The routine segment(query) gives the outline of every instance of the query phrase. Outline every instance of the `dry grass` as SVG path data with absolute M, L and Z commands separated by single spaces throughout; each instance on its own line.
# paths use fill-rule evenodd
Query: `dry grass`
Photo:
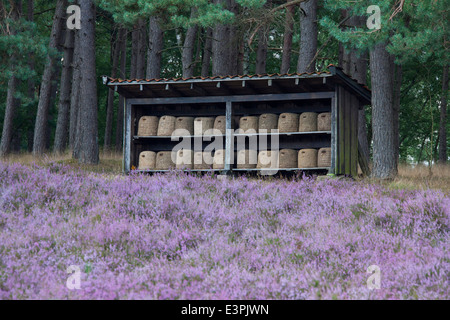
M 442 190 L 448 194 L 450 194 L 450 164 L 445 165 L 434 165 L 431 169 L 427 166 L 422 165 L 413 167 L 408 165 L 403 165 L 399 166 L 399 173 L 397 178 L 389 184 L 390 187 L 408 189 L 438 189 Z
M 439 189 L 443 191 L 447 194 L 450 194 L 450 165 L 434 165 L 431 169 L 427 166 L 420 166 L 400 165 L 398 177 L 392 181 L 382 183 L 393 189 Z M 100 157 L 100 163 L 98 166 L 92 165 L 80 165 L 77 160 L 72 159 L 70 151 L 65 154 L 56 156 L 52 154 L 36 157 L 29 153 L 13 154 L 1 161 L 12 163 L 20 163 L 26 165 L 37 164 L 43 166 L 48 166 L 55 162 L 71 166 L 83 170 L 93 172 L 113 174 L 120 174 L 122 171 L 122 154 L 114 152 L 101 152 Z M 374 181 L 368 178 L 361 180 L 369 183 Z
M 118 174 L 122 172 L 122 154 L 114 152 L 100 152 L 100 161 L 99 165 L 85 165 L 79 164 L 77 160 L 72 158 L 72 152 L 67 152 L 61 155 L 47 154 L 40 157 L 36 157 L 29 153 L 12 154 L 1 160 L 10 163 L 19 163 L 25 165 L 29 165 L 36 164 L 42 166 L 47 166 L 54 163 L 58 163 L 71 166 L 72 167 L 87 171 L 102 173 L 114 173 Z

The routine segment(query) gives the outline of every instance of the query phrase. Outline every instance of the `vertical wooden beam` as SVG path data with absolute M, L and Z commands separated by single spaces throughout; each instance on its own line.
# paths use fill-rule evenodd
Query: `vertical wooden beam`
M 234 158 L 234 137 L 232 129 L 233 111 L 233 106 L 231 101 L 227 101 L 226 104 L 226 132 L 225 155 L 225 168 L 224 166 L 225 171 L 230 172 Z
M 345 174 L 350 176 L 351 172 L 351 95 L 349 91 L 345 89 L 345 111 L 344 115 L 345 133 L 345 140 L 344 144 L 345 152 Z
M 124 152 L 123 165 L 123 171 L 128 174 L 131 170 L 131 143 L 132 135 L 131 128 L 133 119 L 132 118 L 132 106 L 130 102 L 126 98 L 125 106 L 124 115 L 125 113 L 124 122 L 124 127 L 123 148 Z
M 331 169 L 330 167 L 329 173 L 335 174 L 336 172 L 337 149 L 336 143 L 337 135 L 337 121 L 336 123 L 337 115 L 337 111 L 338 91 L 337 87 L 336 87 L 334 96 L 331 100 Z
M 357 177 L 358 173 L 358 117 L 359 103 L 357 99 L 353 94 L 352 96 L 352 140 L 351 153 L 352 155 L 351 173 L 353 177 Z

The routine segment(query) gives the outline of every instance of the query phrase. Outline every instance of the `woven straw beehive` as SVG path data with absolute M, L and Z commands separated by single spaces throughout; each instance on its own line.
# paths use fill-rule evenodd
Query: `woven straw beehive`
M 279 153 L 276 151 L 260 151 L 258 155 L 258 160 L 257 167 L 258 169 L 271 168 L 278 168 L 279 158 Z
M 226 132 L 226 116 L 219 116 L 215 118 L 214 127 L 214 129 L 218 131 L 221 134 L 225 134 Z
M 300 115 L 299 126 L 299 132 L 306 132 L 317 131 L 317 113 L 311 112 L 305 112 Z
M 269 133 L 273 130 L 278 128 L 278 115 L 274 114 L 262 114 L 259 118 L 259 132 L 262 132 L 264 130 Z
M 195 152 L 194 155 L 194 169 L 199 170 L 204 170 L 212 168 L 213 158 L 210 152 Z
M 298 153 L 296 150 L 290 149 L 281 149 L 279 153 L 279 168 L 297 168 L 298 162 Z
M 257 162 L 257 158 L 258 154 L 256 150 L 240 150 L 237 155 L 237 168 L 240 169 L 249 169 L 256 168 Z
M 138 126 L 138 136 L 156 136 L 157 134 L 158 124 L 159 120 L 158 117 L 154 116 L 144 116 L 140 118 Z
M 140 153 L 139 158 L 138 170 L 151 170 L 155 169 L 156 163 L 156 153 L 152 151 L 145 151 Z
M 194 135 L 204 135 L 206 131 L 213 129 L 214 125 L 215 119 L 214 117 L 199 117 L 194 119 Z M 211 133 L 211 131 L 208 132 Z
M 320 148 L 318 152 L 318 167 L 330 167 L 331 165 L 331 148 Z
M 252 132 L 254 131 L 256 133 L 258 130 L 258 117 L 256 116 L 248 116 L 244 117 L 241 117 L 240 119 L 239 126 L 240 130 L 244 131 L 245 132 L 249 130 Z
M 156 156 L 156 169 L 159 170 L 167 170 L 171 168 L 175 167 L 175 165 L 172 159 L 172 152 L 170 151 L 161 151 L 163 152 L 158 152 Z
M 313 168 L 317 167 L 317 157 L 318 153 L 317 149 L 301 149 L 298 154 L 298 167 L 301 168 Z
M 157 134 L 159 136 L 171 136 L 173 132 L 175 129 L 175 124 L 176 118 L 173 116 L 164 116 L 160 118 Z
M 182 149 L 177 151 L 176 164 L 176 168 L 179 169 L 193 169 L 194 167 L 194 152 L 191 150 L 186 149 Z
M 175 122 L 175 130 L 185 130 L 187 131 L 189 135 L 193 135 L 194 131 L 194 118 L 192 117 L 178 117 Z
M 213 169 L 224 169 L 225 165 L 225 150 L 221 149 L 220 150 L 216 150 L 214 154 L 213 165 Z
M 318 119 L 318 123 L 317 128 L 318 126 L 318 131 L 331 131 L 331 113 L 327 112 L 329 113 L 323 113 L 319 114 Z
M 284 113 L 279 116 L 278 126 L 279 132 L 285 133 L 288 132 L 297 132 L 299 127 L 299 116 L 298 114 L 290 113 Z

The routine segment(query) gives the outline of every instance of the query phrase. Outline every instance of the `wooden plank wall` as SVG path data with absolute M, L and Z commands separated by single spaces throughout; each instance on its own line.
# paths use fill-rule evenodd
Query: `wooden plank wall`
M 358 154 L 358 100 L 352 93 L 346 90 L 341 86 L 337 86 L 337 100 L 338 98 L 336 114 L 337 116 L 336 123 L 337 127 L 336 148 L 336 153 L 335 172 L 336 174 L 357 176 Z

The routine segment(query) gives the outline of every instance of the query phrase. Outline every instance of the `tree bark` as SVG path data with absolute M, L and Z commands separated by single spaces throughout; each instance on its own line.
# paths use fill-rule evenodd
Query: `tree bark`
M 212 42 L 213 30 L 209 27 L 206 32 L 206 36 L 204 48 L 202 58 L 202 63 L 201 76 L 204 77 L 208 77 L 210 73 L 211 58 L 212 52 Z
M 317 23 L 317 0 L 309 0 L 308 2 L 300 4 L 300 8 L 305 12 L 305 15 L 301 15 L 300 22 L 300 31 L 301 35 L 300 44 L 300 52 L 298 60 L 297 69 L 297 73 L 311 72 L 315 72 L 315 55 L 317 51 L 318 30 Z
M 123 121 L 125 100 L 121 94 L 119 97 L 119 99 L 117 116 L 116 137 L 115 143 L 117 152 L 121 152 L 123 147 L 123 125 L 124 125 Z M 125 29 L 123 29 L 122 36 L 119 40 L 120 40 L 120 64 L 119 77 L 123 79 L 126 77 L 127 52 L 127 33 Z
M 267 74 L 266 69 L 267 53 L 268 49 L 267 34 L 267 28 L 262 28 L 258 33 L 258 46 L 257 50 L 256 59 L 255 73 L 258 74 Z
M 136 60 L 137 58 L 136 65 L 136 78 L 141 79 L 145 78 L 146 68 L 146 57 L 147 49 L 146 51 L 147 45 L 147 37 L 146 26 L 147 28 L 146 22 L 142 19 L 140 19 L 138 23 L 138 42 L 137 51 L 138 49 Z
M 440 118 L 439 139 L 440 143 L 439 144 L 439 156 L 438 158 L 440 163 L 444 164 L 448 161 L 447 148 L 447 136 L 446 132 L 447 128 L 447 97 L 449 88 L 448 87 L 448 72 L 449 66 L 447 65 L 443 68 L 442 85 L 442 90 L 440 112 Z
M 400 145 L 399 126 L 399 118 L 401 102 L 401 96 L 402 74 L 402 65 L 395 65 L 393 59 L 392 60 L 393 68 L 395 77 L 394 78 L 394 90 L 393 113 L 393 118 L 394 138 L 395 158 L 397 166 L 399 162 L 399 149 Z
M 194 55 L 195 41 L 197 37 L 198 27 L 197 25 L 188 28 L 186 34 L 184 43 L 182 51 L 182 60 L 183 78 L 189 78 L 194 76 L 195 63 L 194 62 Z M 192 8 L 191 12 L 191 16 L 193 19 L 196 15 L 196 10 Z
M 67 29 L 66 32 L 66 36 L 64 48 L 64 57 L 61 78 L 60 92 L 57 125 L 55 135 L 54 151 L 56 154 L 60 154 L 64 152 L 66 148 L 68 140 L 67 138 L 69 126 L 71 91 L 71 83 L 73 71 L 72 64 L 73 64 L 74 44 L 74 31 Z
M 393 128 L 393 77 L 389 54 L 386 50 L 386 43 L 379 43 L 370 51 L 370 63 L 372 90 L 372 101 L 373 151 L 373 167 L 372 174 L 374 178 L 385 179 L 393 179 L 397 174 L 397 165 L 395 159 L 394 126 Z
M 0 147 L 0 157 L 4 157 L 10 153 L 11 149 L 11 144 L 13 133 L 13 122 L 15 113 L 16 105 L 15 98 L 14 98 L 16 91 L 18 82 L 16 77 L 12 76 L 8 82 L 8 87 L 6 105 L 4 121 L 3 126 L 2 135 Z M 15 60 L 11 59 L 11 67 L 14 73 L 14 61 Z
M 41 155 L 46 151 L 47 143 L 48 117 L 52 90 L 52 73 L 53 75 L 56 59 L 51 51 L 47 56 L 47 60 L 42 79 L 39 101 L 35 125 L 33 149 L 33 155 Z M 49 47 L 49 51 L 57 50 L 61 34 L 63 19 L 68 0 L 59 0 L 57 3 L 53 23 Z
M 4 157 L 8 155 L 11 151 L 11 144 L 13 136 L 13 132 L 14 118 L 16 110 L 17 103 L 16 102 L 15 96 L 18 84 L 18 81 L 15 75 L 15 55 L 13 54 L 10 58 L 10 69 L 12 73 L 12 77 L 9 79 L 8 84 L 5 114 L 0 145 L 0 157 Z M 11 18 L 14 20 L 19 20 L 22 14 L 22 6 L 21 1 L 14 1 L 10 3 L 13 6 L 11 12 Z M 15 30 L 11 28 L 11 35 L 17 34 Z
M 98 164 L 99 160 L 98 140 L 97 105 L 97 88 L 96 77 L 95 54 L 95 5 L 93 0 L 80 0 L 82 30 L 80 30 L 80 52 L 82 57 L 80 67 L 82 78 L 80 89 L 80 126 L 82 139 L 79 157 L 79 162 L 87 164 Z
M 213 28 L 212 56 L 212 76 L 223 76 L 231 74 L 230 61 L 230 29 L 228 25 L 218 24 Z M 214 0 L 214 4 L 225 4 L 227 0 Z
M 291 63 L 291 59 L 292 43 L 293 38 L 294 16 L 295 6 L 288 6 L 286 9 L 286 13 L 284 31 L 283 49 L 281 66 L 280 73 L 283 74 L 289 73 Z M 287 0 L 288 4 L 291 0 Z
M 163 46 L 163 38 L 164 34 L 163 31 L 159 25 L 157 17 L 151 17 L 149 25 L 149 40 L 147 59 L 147 71 L 146 69 L 148 79 L 155 79 L 161 77 L 161 62 Z
M 77 143 L 77 139 L 78 119 L 80 104 L 79 105 L 81 76 L 80 69 L 80 39 L 79 32 L 74 32 L 74 53 L 72 67 L 72 86 L 71 91 L 70 112 L 69 135 L 69 147 L 72 149 L 74 158 L 78 158 L 77 153 L 78 155 Z
M 105 152 L 111 148 L 112 138 L 112 132 L 114 112 L 114 90 L 110 88 L 108 91 L 107 103 L 106 122 L 105 126 L 104 147 Z M 121 33 L 125 31 L 120 28 L 118 36 L 113 36 L 112 39 L 113 44 L 111 47 L 113 51 L 112 64 L 111 77 L 116 79 L 120 52 L 121 49 L 120 44 L 120 40 L 117 40 L 123 38 Z

